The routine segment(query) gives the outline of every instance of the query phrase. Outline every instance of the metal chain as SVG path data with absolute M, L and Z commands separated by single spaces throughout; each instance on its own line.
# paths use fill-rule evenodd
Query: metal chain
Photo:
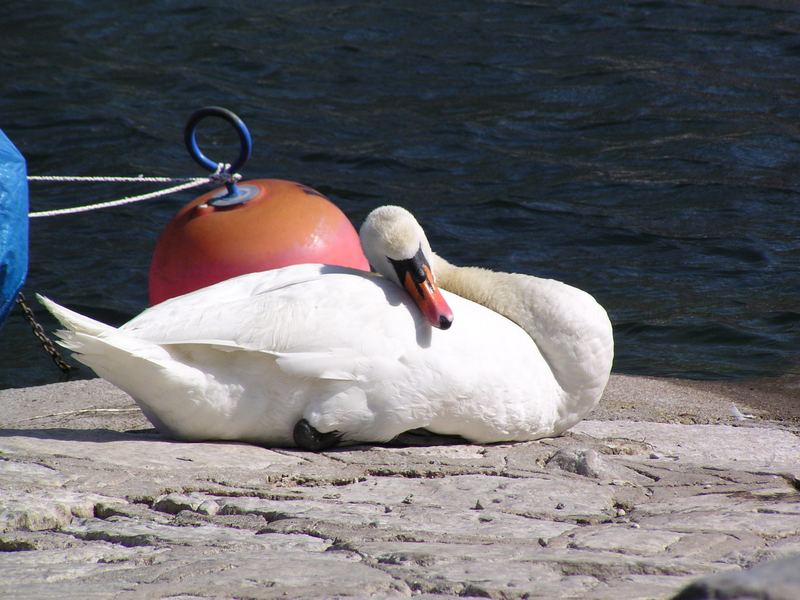
M 32 310 L 27 304 L 24 296 L 21 291 L 16 298 L 16 302 L 22 310 L 24 318 L 30 325 L 34 335 L 40 342 L 43 348 L 50 356 L 55 365 L 64 373 L 67 373 L 78 368 L 67 363 L 52 341 L 47 335 L 42 327 L 36 320 Z

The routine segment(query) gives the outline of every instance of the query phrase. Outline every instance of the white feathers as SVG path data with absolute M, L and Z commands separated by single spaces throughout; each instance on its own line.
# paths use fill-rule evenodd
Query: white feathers
M 83 333 L 96 336 L 113 331 L 114 328 L 73 311 L 60 306 L 40 294 L 36 294 L 37 300 L 67 329 L 63 332 L 65 337 L 70 335 L 70 332 L 79 333 Z
M 402 259 L 430 250 L 421 228 L 406 210 L 386 206 L 371 213 L 360 234 L 370 262 L 384 277 L 340 267 L 301 265 L 238 277 L 156 305 L 119 328 L 109 327 L 42 298 L 42 302 L 63 324 L 62 343 L 103 377 L 130 393 L 153 423 L 168 434 L 185 439 L 234 439 L 273 445 L 292 445 L 292 427 L 303 417 L 320 432 L 339 431 L 345 441 L 386 441 L 407 430 L 423 427 L 480 442 L 533 439 L 559 433 L 584 416 L 598 401 L 609 376 L 613 351 L 612 331 L 605 312 L 589 295 L 561 283 L 525 276 L 457 268 L 442 261 L 433 262 L 441 285 L 487 306 L 448 292 L 443 293 L 456 318 L 448 331 L 431 328 L 403 289 L 387 278 L 394 275 L 385 258 Z
M 368 216 L 361 228 L 359 233 L 362 246 L 368 259 L 374 258 L 378 255 L 386 256 L 394 260 L 400 260 L 413 257 L 419 249 L 421 243 L 425 238 L 424 233 L 414 217 L 406 210 L 398 206 L 386 205 L 373 210 Z

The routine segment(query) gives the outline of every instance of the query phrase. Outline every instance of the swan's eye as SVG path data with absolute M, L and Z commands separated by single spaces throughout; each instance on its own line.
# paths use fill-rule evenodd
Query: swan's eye
M 421 265 L 417 263 L 413 263 L 409 271 L 415 283 L 420 284 L 424 282 L 427 278 L 426 272 Z
M 428 278 L 428 272 L 425 268 L 428 264 L 426 259 L 421 249 L 410 259 L 395 260 L 387 257 L 388 260 L 393 267 L 398 277 L 398 281 L 404 281 L 406 275 L 410 275 L 413 281 L 418 285 L 424 283 Z

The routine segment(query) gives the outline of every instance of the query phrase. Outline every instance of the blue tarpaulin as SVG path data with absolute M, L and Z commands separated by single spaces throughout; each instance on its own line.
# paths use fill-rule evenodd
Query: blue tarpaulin
M 0 129 L 0 306 L 0 326 L 4 321 L 27 275 L 28 259 L 28 191 L 25 159 L 4 133 Z

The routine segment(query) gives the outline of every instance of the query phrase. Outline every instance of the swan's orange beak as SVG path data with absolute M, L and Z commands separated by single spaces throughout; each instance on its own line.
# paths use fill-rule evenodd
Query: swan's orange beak
M 405 289 L 428 321 L 433 326 L 445 330 L 451 326 L 453 319 L 453 313 L 435 282 L 427 261 L 417 265 L 421 276 L 415 277 L 412 270 L 405 270 L 402 281 Z

